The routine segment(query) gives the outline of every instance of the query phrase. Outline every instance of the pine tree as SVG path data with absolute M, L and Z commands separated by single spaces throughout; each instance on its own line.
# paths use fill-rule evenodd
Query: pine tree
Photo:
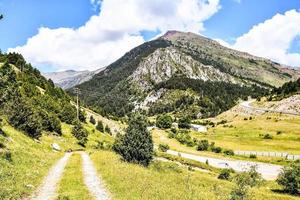
M 78 144 L 82 146 L 85 146 L 86 142 L 87 144 L 88 136 L 88 132 L 84 129 L 80 123 L 76 123 L 73 128 L 72 131 L 72 135 L 78 140 Z
M 102 121 L 98 121 L 96 128 L 98 131 L 103 132 L 104 132 L 104 126 Z
M 146 166 L 148 166 L 153 158 L 153 144 L 152 137 L 147 128 L 147 121 L 145 117 L 139 114 L 134 114 L 130 120 L 129 125 L 124 136 L 118 135 L 113 147 L 114 151 L 121 155 L 125 161 L 129 162 L 136 163 Z
M 96 123 L 96 121 L 92 115 L 90 117 L 90 124 L 91 122 L 94 126 Z

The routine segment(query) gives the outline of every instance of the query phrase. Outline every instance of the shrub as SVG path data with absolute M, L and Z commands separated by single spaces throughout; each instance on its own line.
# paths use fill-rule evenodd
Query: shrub
M 234 155 L 234 151 L 232 150 L 225 150 L 223 153 L 226 155 L 233 156 Z
M 107 124 L 105 127 L 105 132 L 111 135 L 111 130 L 109 126 Z
M 0 126 L 0 135 L 5 136 L 3 137 L 7 137 L 7 135 L 1 128 Z
M 111 150 L 112 146 L 113 145 L 109 142 L 105 141 L 98 141 L 96 147 L 94 148 L 101 150 Z
M 165 151 L 169 150 L 169 145 L 167 144 L 159 144 L 159 150 L 163 152 L 167 152 Z
M 88 136 L 88 132 L 84 129 L 80 123 L 75 124 L 72 130 L 72 135 L 78 140 L 78 144 L 84 147 L 87 142 Z
M 197 147 L 197 151 L 207 151 L 209 147 L 209 143 L 208 140 L 201 140 L 200 142 L 199 140 Z
M 103 132 L 104 132 L 104 126 L 102 121 L 98 121 L 96 128 L 98 131 Z
M 3 158 L 9 162 L 10 162 L 14 161 L 12 159 L 12 154 L 9 150 L 5 150 L 7 151 L 4 151 L 3 156 Z
M 178 121 L 178 126 L 179 128 L 188 129 L 190 128 L 191 119 L 188 117 L 181 117 L 183 118 L 179 118 Z
M 295 162 L 286 167 L 285 166 L 283 170 L 279 175 L 277 180 L 276 180 L 279 185 L 283 186 L 284 190 L 288 193 L 293 194 L 300 194 L 300 165 L 299 161 L 298 163 Z
M 173 139 L 171 138 L 175 138 L 177 134 L 171 131 L 168 131 L 168 138 Z
M 154 151 L 153 148 L 153 143 L 151 135 L 147 129 L 147 121 L 145 117 L 139 114 L 134 114 L 130 119 L 128 129 L 127 127 L 125 135 L 118 134 L 116 138 L 115 142 L 113 146 L 113 150 L 117 153 L 121 155 L 124 160 L 128 162 L 137 163 L 146 166 L 148 166 L 153 158 Z
M 159 115 L 156 120 L 156 126 L 159 128 L 168 129 L 166 128 L 171 128 L 172 124 L 173 121 L 171 116 L 167 114 L 162 114 L 164 115 Z
M 269 134 L 265 134 L 263 138 L 264 139 L 273 139 L 273 136 Z
M 234 170 L 232 169 L 225 168 L 224 170 L 223 168 L 218 176 L 218 179 L 227 180 L 229 180 L 231 177 L 231 173 L 234 173 Z
M 230 200 L 246 200 L 251 199 L 251 197 L 249 191 L 250 188 L 261 185 L 263 181 L 260 174 L 256 171 L 256 167 L 254 166 L 252 166 L 248 172 L 243 172 L 235 176 L 234 181 L 236 184 L 236 185 L 230 194 Z
M 212 152 L 217 153 L 221 153 L 222 152 L 222 148 L 220 147 L 212 147 L 211 150 Z
M 173 127 L 172 126 L 171 131 L 172 133 L 176 134 L 177 133 L 177 129 Z
M 60 118 L 62 122 L 64 122 L 68 124 L 72 124 L 76 119 L 76 108 L 68 103 L 63 103 L 62 109 L 60 113 L 59 114 L 59 118 Z
M 276 134 L 278 135 L 282 134 L 282 131 L 277 131 Z
M 92 114 L 90 117 L 90 121 L 89 119 L 90 123 L 92 123 L 94 126 L 96 124 L 96 120 L 94 118 Z
M 195 145 L 195 144 L 188 131 L 180 131 L 175 137 L 177 141 L 178 141 L 182 144 L 184 144 L 191 147 Z
M 250 154 L 249 158 L 250 158 L 254 159 L 258 157 L 254 154 Z
M 51 113 L 47 113 L 46 111 L 40 110 L 39 114 L 41 121 L 42 125 L 42 129 L 46 131 L 52 132 L 56 132 L 59 135 L 63 134 L 62 133 L 61 127 L 61 123 L 57 116 L 56 115 Z
M 36 111 L 33 107 L 26 102 L 20 99 L 14 100 L 14 104 L 9 114 L 9 121 L 12 126 L 25 132 L 30 137 L 38 139 L 42 134 L 41 135 L 41 130 L 43 129 L 39 114 Z

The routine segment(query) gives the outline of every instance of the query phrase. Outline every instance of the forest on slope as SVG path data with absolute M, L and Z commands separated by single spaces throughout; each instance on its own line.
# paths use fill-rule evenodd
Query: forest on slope
M 44 78 L 38 70 L 25 61 L 22 55 L 15 53 L 10 53 L 6 54 L 0 53 L 0 116 L 4 117 L 12 126 L 25 132 L 29 136 L 35 138 L 39 138 L 43 131 L 55 132 L 59 135 L 61 135 L 61 122 L 72 124 L 76 119 L 76 109 L 70 102 L 71 98 L 60 88 L 55 86 L 53 82 Z M 83 112 L 80 112 L 80 119 L 84 120 L 85 117 Z

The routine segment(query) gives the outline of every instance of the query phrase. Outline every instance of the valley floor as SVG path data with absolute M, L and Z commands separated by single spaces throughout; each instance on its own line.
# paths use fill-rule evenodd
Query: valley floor
M 145 199 L 150 200 L 167 199 L 182 199 L 191 200 L 195 199 L 213 200 L 228 199 L 230 192 L 234 186 L 233 182 L 217 179 L 219 170 L 206 166 L 207 170 L 194 170 L 178 163 L 159 159 L 153 161 L 148 168 L 124 162 L 113 151 L 96 150 L 99 141 L 113 142 L 111 136 L 98 132 L 92 124 L 88 123 L 84 127 L 90 132 L 89 141 L 85 149 L 86 153 L 80 153 L 76 151 L 70 156 L 56 185 L 54 199 L 66 200 L 97 199 L 134 200 Z M 39 142 L 30 139 L 22 133 L 17 131 L 8 125 L 4 125 L 3 129 L 8 135 L 6 145 L 11 154 L 11 160 L 1 154 L 0 161 L 1 168 L 0 173 L 0 199 L 6 200 L 11 199 L 30 199 L 31 195 L 43 187 L 43 182 L 55 164 L 64 154 L 60 152 L 53 152 L 50 146 L 54 142 L 59 144 L 64 152 L 69 149 L 82 150 L 77 144 L 71 133 L 70 125 L 63 124 L 63 136 L 59 137 L 45 134 Z M 217 146 L 234 149 L 229 141 L 234 138 L 248 150 L 254 148 L 261 150 L 269 149 L 282 151 L 284 148 L 276 146 L 276 141 L 289 148 L 289 152 L 297 153 L 299 147 L 293 146 L 293 139 L 299 136 L 297 131 L 299 118 L 286 118 L 282 116 L 256 116 L 253 120 L 237 118 L 227 123 L 237 128 L 231 128 L 221 125 L 211 128 L 207 134 L 192 133 L 193 137 L 206 138 L 210 141 L 215 141 Z M 273 181 L 266 181 L 261 187 L 252 189 L 253 198 L 258 200 L 263 199 L 285 200 L 300 199 L 300 197 L 282 194 L 279 185 Z M 155 144 L 166 143 L 174 150 L 212 157 L 220 157 L 224 159 L 224 155 L 217 154 L 210 152 L 198 152 L 193 148 L 182 145 L 174 139 L 169 139 L 166 131 L 156 129 L 152 132 Z M 259 143 L 265 141 L 258 136 L 260 132 L 269 132 L 275 135 L 273 139 L 264 144 Z M 275 133 L 278 129 L 285 130 L 280 136 Z M 226 159 L 250 159 L 239 157 L 226 157 Z M 261 123 L 262 130 L 253 128 Z M 252 143 L 245 142 L 252 138 Z M 258 161 L 263 158 L 257 158 Z

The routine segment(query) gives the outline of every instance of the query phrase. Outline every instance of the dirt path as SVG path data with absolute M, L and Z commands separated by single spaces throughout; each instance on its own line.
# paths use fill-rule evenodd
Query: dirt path
M 98 175 L 88 154 L 84 152 L 81 152 L 83 169 L 84 181 L 88 189 L 95 198 L 97 200 L 111 200 L 110 195 L 105 188 L 103 183 L 100 179 Z
M 249 170 L 251 166 L 256 166 L 257 170 L 262 176 L 264 179 L 269 180 L 275 180 L 281 171 L 283 167 L 278 165 L 264 163 L 258 162 L 254 162 L 239 160 L 230 160 L 218 158 L 214 158 L 184 153 L 171 150 L 166 151 L 168 154 L 177 156 L 180 155 L 181 157 L 197 161 L 204 163 L 208 162 L 211 166 L 218 168 L 231 168 L 238 172 L 247 171 Z
M 66 153 L 63 158 L 62 158 L 53 166 L 44 180 L 42 185 L 41 186 L 37 191 L 31 198 L 33 200 L 51 200 L 55 199 L 56 195 L 56 190 L 58 182 L 59 182 L 62 175 L 67 162 L 70 157 L 72 153 Z

